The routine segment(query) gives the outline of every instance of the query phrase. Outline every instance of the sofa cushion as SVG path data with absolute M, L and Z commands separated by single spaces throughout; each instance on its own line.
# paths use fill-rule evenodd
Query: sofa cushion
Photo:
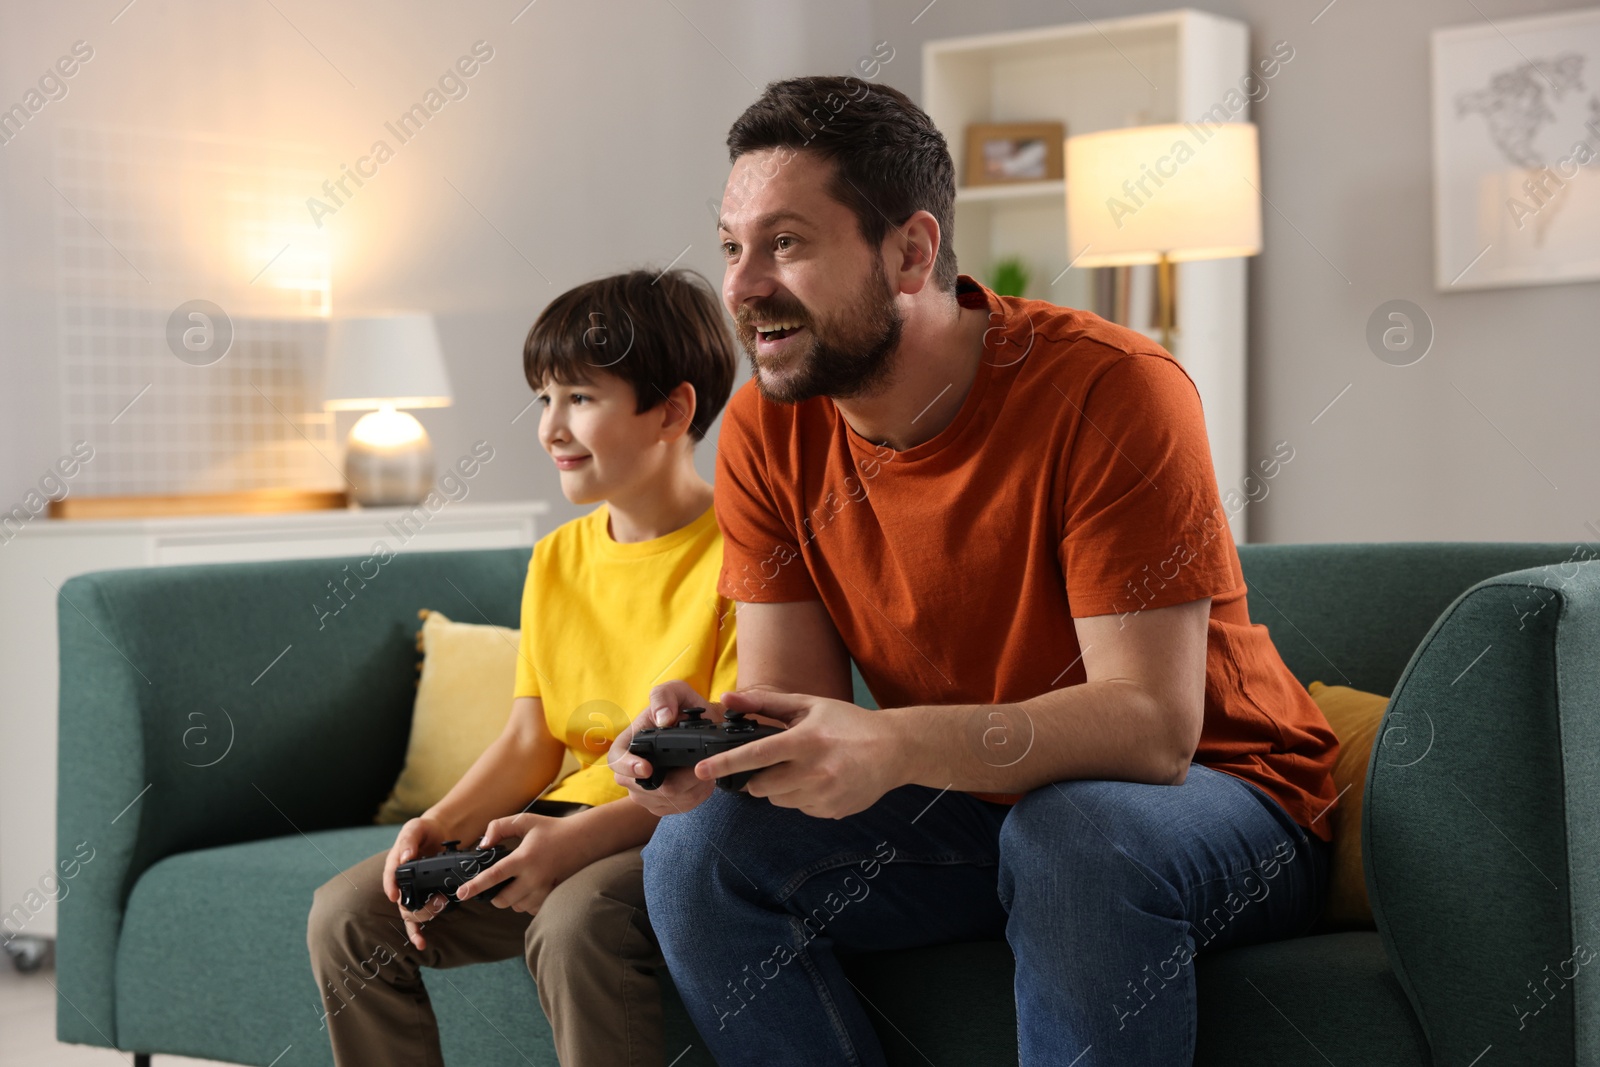
M 416 635 L 416 646 L 421 657 L 404 767 L 374 821 L 380 824 L 399 824 L 427 810 L 445 796 L 503 730 L 509 718 L 521 632 L 510 627 L 454 622 L 439 611 L 423 608 L 417 614 L 424 620 Z M 566 749 L 556 781 L 580 769 L 571 751 Z
M 1338 799 L 1328 815 L 1333 824 L 1334 839 L 1327 905 L 1322 919 L 1331 928 L 1376 929 L 1366 888 L 1361 845 L 1361 822 L 1368 765 L 1389 698 L 1342 686 L 1313 681 L 1308 689 L 1340 741 L 1340 749 L 1333 772 Z
M 1324 1062 L 1306 1038 L 1335 1063 L 1358 1063 L 1372 1067 L 1422 1067 L 1430 1063 L 1421 1030 L 1389 966 L 1377 933 L 1350 932 L 1293 939 L 1200 955 L 1196 967 L 1199 1026 L 1196 1067 L 1243 1067 Z M 847 961 L 847 970 L 868 1004 L 891 1067 L 946 1063 L 1013 1064 L 1016 1056 L 1013 959 L 1006 943 L 997 941 L 950 945 L 860 956 Z
M 117 955 L 117 1033 L 119 1046 L 244 1063 L 269 1063 L 282 1052 L 276 1067 L 331 1067 L 332 1057 L 304 938 L 314 890 L 339 871 L 393 844 L 393 826 L 364 826 L 186 852 L 165 858 L 145 871 L 129 898 Z M 556 1067 L 553 1042 L 524 961 L 520 958 L 449 971 L 424 970 L 448 1062 L 512 1063 Z
M 314 891 L 330 876 L 393 844 L 394 826 L 362 826 L 184 852 L 161 860 L 143 873 L 127 902 L 116 958 L 116 1034 L 119 1047 L 243 1063 L 275 1063 L 275 1067 L 332 1067 L 331 1049 L 322 1022 L 322 1004 L 311 969 L 304 936 Z M 524 960 L 520 957 L 448 970 L 425 968 L 422 976 L 432 998 L 446 1063 L 513 1063 L 521 1067 L 557 1067 L 552 1038 Z M 669 981 L 663 987 L 664 1041 L 680 1067 L 714 1067 Z
M 1392 972 L 1378 933 L 1353 931 L 1293 939 L 1219 952 L 1199 958 L 1197 994 L 1200 1027 L 1195 1067 L 1280 1067 L 1284 1064 L 1360 1064 L 1364 1067 L 1422 1067 L 1432 1063 L 1421 1027 Z
M 390 794 L 380 807 L 374 821 L 383 824 L 403 823 L 438 802 L 504 730 L 510 711 L 519 637 L 518 631 L 506 627 L 454 622 L 441 612 L 423 608 L 418 613 L 423 620 L 416 639 L 420 657 L 416 693 L 404 766 Z
M 364 826 L 186 852 L 150 866 L 130 895 L 118 950 L 116 1020 L 119 1046 L 236 1062 L 293 1067 L 330 1067 L 332 1059 L 303 933 L 315 889 L 332 875 L 392 844 L 394 827 Z M 1313 1062 L 1302 1032 L 1336 1062 L 1422 1065 L 1421 1037 L 1374 934 L 1337 934 L 1232 950 L 1198 959 L 1201 1064 Z M 847 958 L 845 967 L 868 1005 L 891 1067 L 950 1062 L 1015 1063 L 1014 964 L 1007 944 L 993 940 Z M 556 1067 L 553 1043 L 524 962 L 519 958 L 423 974 L 438 1018 L 446 1061 Z M 662 989 L 666 1048 L 678 1067 L 708 1067 L 712 1064 L 669 982 Z M 1273 998 L 1270 1006 L 1248 983 Z

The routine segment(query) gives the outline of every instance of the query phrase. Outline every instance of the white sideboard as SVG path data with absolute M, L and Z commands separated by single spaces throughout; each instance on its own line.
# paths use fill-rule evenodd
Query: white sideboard
M 257 515 L 121 520 L 34 520 L 0 548 L 0 765 L 0 923 L 33 893 L 37 903 L 40 879 L 55 871 L 55 840 L 58 694 L 57 593 L 67 578 L 98 570 L 184 564 L 367 555 L 375 541 L 395 537 L 391 526 L 412 515 L 412 509 L 394 507 Z M 546 502 L 471 503 L 451 502 L 409 527 L 420 530 L 405 543 L 407 552 L 530 547 L 539 535 L 539 520 L 550 510 Z M 15 922 L 0 929 L 0 942 L 13 935 L 54 938 L 56 919 L 53 902 L 36 911 L 25 907 L 26 923 L 18 930 Z

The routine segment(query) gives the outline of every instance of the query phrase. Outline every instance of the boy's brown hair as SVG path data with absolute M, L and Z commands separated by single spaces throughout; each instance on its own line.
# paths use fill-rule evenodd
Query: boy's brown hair
M 524 341 L 524 375 L 535 392 L 542 392 L 548 383 L 575 384 L 593 381 L 597 373 L 607 373 L 627 381 L 635 388 L 637 414 L 659 406 L 679 383 L 688 382 L 695 388 L 696 406 L 689 431 L 693 442 L 701 441 L 729 398 L 738 360 L 734 341 L 726 325 L 718 296 L 708 281 L 695 271 L 681 268 L 658 272 L 635 270 L 596 279 L 572 288 L 554 299 L 539 315 Z

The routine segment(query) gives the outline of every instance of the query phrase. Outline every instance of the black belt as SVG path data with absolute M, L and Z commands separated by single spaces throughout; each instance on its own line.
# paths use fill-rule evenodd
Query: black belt
M 554 817 L 563 817 L 589 809 L 592 805 L 578 802 L 543 799 L 535 799 L 523 809 L 523 813 L 531 813 Z

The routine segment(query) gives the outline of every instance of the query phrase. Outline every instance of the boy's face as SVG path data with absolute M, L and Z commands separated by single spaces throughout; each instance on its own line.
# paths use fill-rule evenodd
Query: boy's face
M 780 403 L 796 403 L 821 394 L 840 399 L 869 393 L 888 378 L 904 321 L 886 274 L 883 249 L 870 248 L 862 238 L 854 212 L 826 192 L 836 166 L 810 152 L 778 148 L 746 153 L 735 161 L 724 194 L 718 231 L 725 260 L 723 294 L 761 394 Z
M 662 440 L 662 414 L 658 407 L 636 414 L 636 393 L 630 382 L 602 371 L 592 371 L 589 383 L 547 383 L 537 398 L 541 406 L 539 441 L 556 463 L 564 496 L 573 504 L 586 504 L 629 494 L 654 477 L 668 458 L 668 443 Z

